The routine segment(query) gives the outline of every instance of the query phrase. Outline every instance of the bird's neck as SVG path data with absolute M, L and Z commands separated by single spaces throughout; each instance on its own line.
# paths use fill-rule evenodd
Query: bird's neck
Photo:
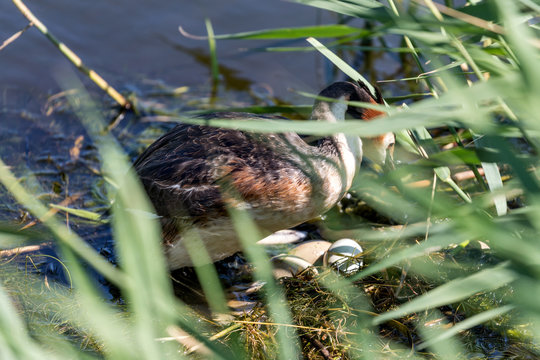
M 311 120 L 320 121 L 324 121 L 333 123 L 337 123 L 345 121 L 345 117 L 347 110 L 347 105 L 344 101 L 343 96 L 335 102 L 318 101 L 314 106 L 311 116 Z M 353 154 L 355 158 L 359 161 L 358 165 L 359 167 L 362 157 L 362 146 L 360 138 L 357 136 L 350 136 L 342 133 L 338 133 L 320 140 L 318 145 L 329 150 L 333 147 L 338 150 L 343 151 L 348 151 Z
M 325 138 L 321 139 L 318 146 L 320 151 L 327 156 L 331 156 L 340 163 L 343 173 L 344 178 L 348 190 L 354 177 L 359 169 L 362 158 L 362 144 L 359 136 L 350 136 L 343 133 L 338 133 Z M 337 102 L 327 102 L 321 101 L 316 103 L 313 109 L 311 117 L 312 120 L 336 123 L 345 121 L 345 117 L 347 109 L 347 105 L 341 97 Z
M 332 122 L 333 123 L 340 122 L 345 120 L 345 116 L 347 109 L 347 104 L 343 102 L 343 98 L 342 101 L 331 102 L 321 101 L 316 102 L 313 108 L 311 116 L 312 120 Z

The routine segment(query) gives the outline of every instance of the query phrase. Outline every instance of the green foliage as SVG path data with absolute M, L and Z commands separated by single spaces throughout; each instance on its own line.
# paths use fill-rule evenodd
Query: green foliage
M 334 124 L 279 120 L 260 121 L 225 119 L 205 120 L 203 124 L 262 132 L 296 131 L 304 134 L 321 135 L 343 132 L 349 135 L 372 136 L 391 131 L 397 133 L 400 144 L 414 158 L 380 179 L 365 171 L 353 186 L 353 194 L 401 227 L 398 232 L 391 225 L 377 231 L 367 227 L 354 208 L 326 224 L 332 231 L 353 234 L 372 252 L 366 268 L 348 279 L 329 274 L 316 280 L 331 296 L 331 304 L 340 303 L 340 309 L 355 321 L 340 320 L 340 347 L 349 358 L 399 357 L 410 351 L 395 341 L 379 336 L 380 327 L 391 320 L 418 333 L 415 357 L 426 347 L 438 358 L 465 356 L 462 332 L 482 324 L 502 334 L 526 329 L 520 339 L 536 356 L 540 339 L 540 308 L 537 300 L 540 293 L 540 189 L 538 173 L 540 66 L 538 29 L 533 20 L 540 10 L 535 1 L 478 0 L 462 8 L 450 9 L 427 0 L 395 3 L 370 0 L 296 0 L 301 3 L 370 22 L 366 29 L 345 25 L 263 30 L 255 32 L 214 36 L 208 27 L 212 39 L 265 39 L 314 37 L 335 39 L 325 45 L 311 38 L 310 43 L 353 80 L 363 79 L 343 58 L 367 49 L 360 42 L 369 35 L 384 44 L 384 35 L 403 36 L 404 49 L 381 47 L 381 51 L 403 51 L 403 61 L 413 63 L 405 80 L 418 79 L 412 92 L 430 96 L 405 106 L 350 103 L 387 112 L 388 116 L 370 122 L 352 121 Z M 178 342 L 156 340 L 173 337 L 178 328 L 208 348 L 212 358 L 239 359 L 251 356 L 238 345 L 238 337 L 209 340 L 222 326 L 205 326 L 184 303 L 174 298 L 160 246 L 158 223 L 147 214 L 152 210 L 135 175 L 114 139 L 99 132 L 103 127 L 90 102 L 83 94 L 71 101 L 100 148 L 105 176 L 118 185 L 114 195 L 113 226 L 120 267 L 113 267 L 54 217 L 45 216 L 48 209 L 23 188 L 4 163 L 0 162 L 0 180 L 18 201 L 42 221 L 54 235 L 75 283 L 70 291 L 81 311 L 65 316 L 70 327 L 99 343 L 94 355 L 115 359 L 186 358 Z M 271 265 L 263 250 L 253 245 L 258 230 L 245 213 L 231 213 L 250 261 L 256 264 L 255 277 L 265 283 L 266 319 L 277 328 L 273 353 L 267 356 L 286 359 L 298 358 L 300 344 L 310 332 L 293 326 L 299 323 L 297 301 L 292 313 L 282 289 L 272 278 Z M 54 339 L 63 345 L 53 352 L 45 337 L 32 337 L 9 294 L 14 290 L 4 278 L 0 290 L 0 350 L 3 358 L 57 358 L 88 357 L 70 347 L 68 339 L 56 334 Z M 121 290 L 126 303 L 125 308 L 105 303 L 79 259 L 93 268 Z M 483 307 L 466 312 L 467 319 L 447 329 L 449 317 L 444 310 L 466 308 L 467 301 L 476 297 L 485 299 Z M 380 275 L 393 285 L 391 292 L 371 290 L 366 281 Z M 214 311 L 225 308 L 223 295 L 210 296 L 211 287 L 203 288 Z M 216 273 L 201 266 L 196 269 L 202 282 L 216 284 Z M 95 218 L 94 213 L 55 206 L 80 217 Z M 5 244 L 13 244 L 15 233 L 2 229 Z M 331 322 L 333 309 L 324 309 L 324 322 Z M 455 173 L 473 172 L 469 180 L 460 180 Z M 63 79 L 66 88 L 82 88 L 68 79 Z M 523 206 L 507 210 L 507 204 L 514 200 Z M 461 350 L 453 354 L 446 341 L 450 341 Z M 178 118 L 184 122 L 201 123 L 198 119 Z M 428 187 L 412 185 L 427 181 Z M 374 301 L 384 295 L 388 301 Z M 365 316 L 374 310 L 377 316 Z

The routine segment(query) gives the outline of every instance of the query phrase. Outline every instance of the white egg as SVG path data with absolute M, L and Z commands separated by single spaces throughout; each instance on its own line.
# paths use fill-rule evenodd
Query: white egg
M 340 239 L 331 245 L 326 254 L 324 260 L 325 265 L 329 266 L 346 275 L 350 275 L 358 271 L 363 264 L 363 261 L 361 255 L 363 251 L 362 247 L 355 241 L 351 239 Z
M 291 277 L 304 270 L 310 267 L 320 265 L 322 258 L 331 245 L 329 242 L 322 240 L 310 240 L 302 243 L 294 247 L 286 254 L 282 254 L 275 256 L 271 259 L 274 265 L 274 275 L 276 278 Z M 316 269 L 312 268 L 314 274 L 318 273 Z

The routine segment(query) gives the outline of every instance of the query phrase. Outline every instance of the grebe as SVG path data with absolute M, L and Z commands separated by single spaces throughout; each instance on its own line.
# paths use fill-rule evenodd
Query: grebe
M 171 270 L 193 265 L 181 239 L 196 232 L 214 263 L 242 250 L 234 227 L 227 214 L 227 207 L 231 206 L 248 211 L 261 230 L 268 234 L 297 225 L 326 212 L 338 202 L 348 191 L 361 163 L 363 150 L 373 162 L 383 164 L 393 151 L 394 137 L 392 133 L 364 139 L 364 147 L 359 137 L 337 134 L 319 139 L 315 145 L 309 145 L 297 133 L 257 134 L 236 130 L 197 125 L 179 124 L 148 147 L 135 162 L 134 166 L 161 221 L 163 239 L 167 261 Z M 348 82 L 336 82 L 320 92 L 319 97 L 336 99 L 336 101 L 316 100 L 312 112 L 311 119 L 332 122 L 343 121 L 346 116 L 366 120 L 383 115 L 380 111 L 347 106 L 344 101 L 384 103 L 379 91 L 373 97 L 365 85 Z M 271 119 L 268 117 L 245 113 L 217 113 L 201 116 L 206 119 L 222 118 Z

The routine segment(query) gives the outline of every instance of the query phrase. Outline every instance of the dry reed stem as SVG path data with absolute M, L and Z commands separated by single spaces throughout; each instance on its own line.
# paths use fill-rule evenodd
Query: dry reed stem
M 278 326 L 289 327 L 306 330 L 313 332 L 319 332 L 332 333 L 337 331 L 335 330 L 327 329 L 310 327 L 306 326 L 291 324 L 280 323 L 268 322 L 256 321 L 238 320 L 234 320 L 233 323 L 244 324 L 256 325 L 263 326 Z M 342 331 L 343 334 L 348 335 L 358 335 L 357 333 L 345 331 Z
M 206 345 L 182 329 L 176 326 L 169 326 L 166 330 L 175 340 L 186 348 L 186 354 L 190 353 L 195 352 L 206 357 L 212 355 L 213 353 Z
M 459 182 L 466 180 L 469 180 L 475 178 L 475 176 L 472 170 L 466 170 L 452 175 L 452 179 Z M 432 181 L 427 179 L 423 179 L 425 180 L 421 180 L 405 184 L 407 187 L 416 188 L 422 188 L 427 187 L 432 185 Z M 479 168 L 478 171 L 481 176 L 483 176 L 484 172 L 483 168 Z
M 412 0 L 417 4 L 425 6 L 429 8 L 434 8 L 440 12 L 448 16 L 458 19 L 462 21 L 486 30 L 502 35 L 506 35 L 506 30 L 501 26 L 474 16 L 468 14 L 454 9 L 446 6 L 442 4 L 434 2 L 430 0 Z M 529 43 L 537 48 L 540 48 L 540 40 L 536 39 L 528 39 Z
M 501 26 L 493 23 L 457 10 L 435 2 L 423 0 L 412 0 L 417 4 L 426 6 L 430 8 L 434 8 L 440 12 L 448 16 L 458 19 L 462 21 L 498 34 L 503 35 L 505 34 L 505 29 Z
M 184 30 L 182 26 L 178 26 L 180 27 L 178 29 L 181 35 L 187 38 L 197 40 L 208 40 L 209 37 L 207 36 L 200 36 L 191 34 Z
M 75 194 L 67 197 L 61 202 L 58 205 L 66 207 L 73 202 L 80 198 L 82 195 L 81 193 L 77 193 Z M 51 208 L 41 219 L 40 217 L 39 221 L 44 222 L 48 219 L 50 218 L 60 211 L 59 209 L 55 208 Z M 38 220 L 34 220 L 23 226 L 20 230 L 25 230 L 37 224 Z
M 25 253 L 32 252 L 40 250 L 46 246 L 50 246 L 51 244 L 50 242 L 46 242 L 46 243 L 35 245 L 24 246 L 0 251 L 0 258 L 6 257 L 14 255 L 17 255 Z
M 15 5 L 24 16 L 40 30 L 62 53 L 70 61 L 84 74 L 88 77 L 117 102 L 121 107 L 128 109 L 133 108 L 132 104 L 128 101 L 118 92 L 111 86 L 98 74 L 93 70 L 85 66 L 80 58 L 70 49 L 63 43 L 58 40 L 53 34 L 49 32 L 47 28 L 26 6 L 21 0 L 12 0 Z
M 0 46 L 0 51 L 1 51 L 8 45 L 14 41 L 18 38 L 28 29 L 32 26 L 33 26 L 33 23 L 31 21 L 26 27 L 19 31 L 14 34 L 3 42 Z

